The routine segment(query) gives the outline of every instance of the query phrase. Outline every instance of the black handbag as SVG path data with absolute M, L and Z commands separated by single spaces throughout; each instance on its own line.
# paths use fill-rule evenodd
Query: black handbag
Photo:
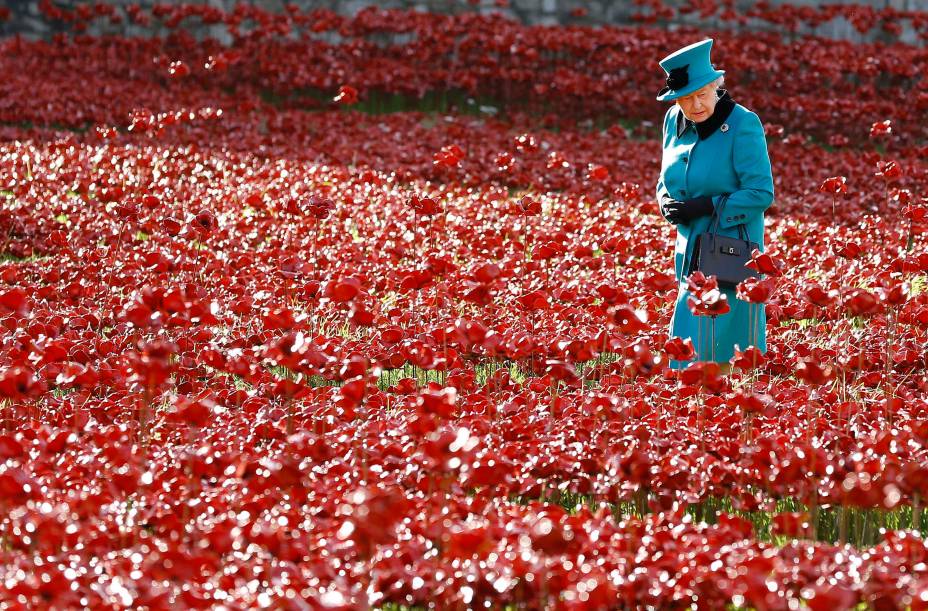
M 693 254 L 687 275 L 700 270 L 705 276 L 714 275 L 720 287 L 733 289 L 741 282 L 749 277 L 760 277 L 759 273 L 745 266 L 751 259 L 752 249 L 759 249 L 757 242 L 751 242 L 744 223 L 737 225 L 739 237 L 735 238 L 718 234 L 718 227 L 724 206 L 728 199 L 728 195 L 724 195 L 720 201 L 717 209 L 713 214 L 707 231 L 699 234 L 693 247 Z

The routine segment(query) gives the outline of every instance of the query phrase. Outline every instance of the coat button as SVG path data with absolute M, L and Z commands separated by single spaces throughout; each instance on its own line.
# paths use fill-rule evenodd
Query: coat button
M 681 195 L 685 196 L 686 195 L 686 191 L 685 190 L 681 190 Z
M 682 158 L 683 163 L 684 162 L 688 162 L 688 157 L 684 156 Z

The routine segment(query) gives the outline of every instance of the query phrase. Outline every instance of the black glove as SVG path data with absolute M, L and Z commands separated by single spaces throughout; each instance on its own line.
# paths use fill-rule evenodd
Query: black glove
M 714 212 L 714 208 L 712 198 L 708 196 L 700 197 L 682 201 L 670 198 L 663 199 L 660 206 L 661 212 L 665 219 L 674 224 L 684 223 L 688 224 L 697 218 L 710 215 Z

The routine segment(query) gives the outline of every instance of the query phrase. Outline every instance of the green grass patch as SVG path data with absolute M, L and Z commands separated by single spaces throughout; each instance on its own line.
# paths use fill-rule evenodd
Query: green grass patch
M 46 260 L 52 257 L 45 255 L 32 255 L 25 257 L 21 257 L 14 255 L 11 253 L 0 253 L 0 263 L 4 263 L 8 262 L 15 263 L 28 263 Z
M 916 275 L 910 281 L 910 297 L 915 297 L 928 289 L 928 275 Z
M 687 505 L 685 511 L 696 523 L 717 524 L 721 514 L 734 515 L 747 520 L 752 524 L 755 538 L 760 541 L 782 546 L 794 538 L 773 532 L 774 516 L 783 513 L 805 513 L 809 515 L 809 529 L 803 538 L 839 545 L 842 539 L 855 547 L 866 547 L 878 544 L 882 539 L 883 531 L 915 529 L 915 514 L 912 506 L 902 506 L 893 510 L 865 509 L 837 506 L 812 508 L 791 497 L 776 499 L 772 511 L 746 511 L 735 509 L 729 497 L 710 497 L 703 501 Z M 614 504 L 598 500 L 591 495 L 577 494 L 553 489 L 544 491 L 540 498 L 531 498 L 515 495 L 508 498 L 510 502 L 523 505 L 536 501 L 558 505 L 573 514 L 585 507 L 592 512 L 603 506 L 608 507 L 617 520 L 632 517 L 644 517 L 648 512 L 646 495 L 640 494 L 633 499 Z M 924 527 L 924 520 L 920 520 L 919 527 Z
M 496 115 L 503 106 L 497 101 L 486 96 L 473 96 L 464 90 L 453 89 L 427 92 L 420 97 L 396 93 L 377 91 L 370 91 L 356 103 L 342 108 L 369 114 L 376 115 L 399 112 L 446 113 L 450 112 L 479 116 Z M 302 88 L 284 96 L 266 89 L 260 93 L 262 100 L 269 105 L 300 108 L 303 100 L 305 110 L 329 110 L 335 107 L 333 100 L 335 93 L 316 88 Z

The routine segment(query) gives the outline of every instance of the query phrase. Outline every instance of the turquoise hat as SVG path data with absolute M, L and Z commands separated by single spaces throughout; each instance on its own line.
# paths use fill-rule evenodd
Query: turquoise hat
M 666 85 L 659 93 L 656 99 L 660 101 L 670 101 L 690 94 L 713 81 L 724 74 L 725 70 L 716 70 L 710 61 L 710 53 L 713 42 L 711 38 L 684 47 L 662 59 L 659 63 L 667 74 Z

